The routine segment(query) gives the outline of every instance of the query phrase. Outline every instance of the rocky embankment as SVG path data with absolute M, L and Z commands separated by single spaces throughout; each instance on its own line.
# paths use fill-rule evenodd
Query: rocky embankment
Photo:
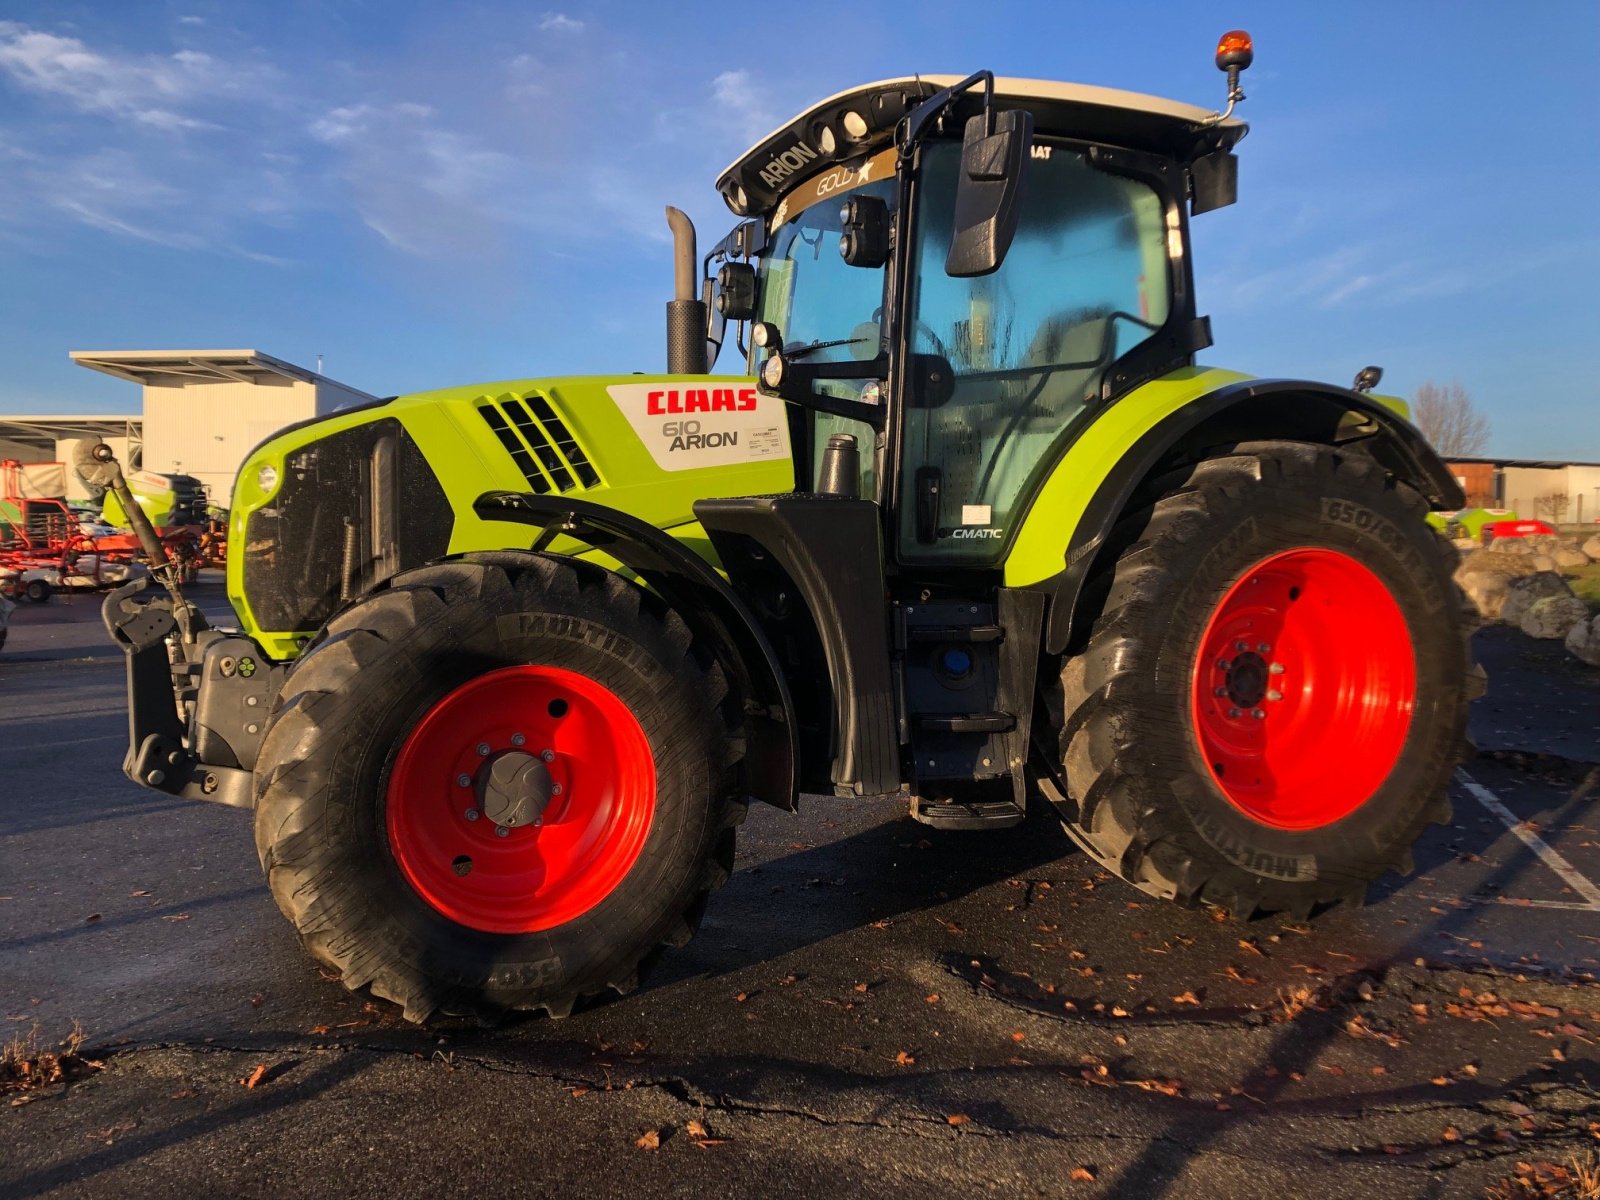
M 1581 661 L 1600 668 L 1600 614 L 1592 614 L 1584 600 L 1575 594 L 1568 576 L 1600 561 L 1600 534 L 1589 536 L 1560 535 L 1496 540 L 1489 548 L 1470 542 L 1457 542 L 1464 555 L 1455 576 L 1468 602 L 1484 621 L 1508 624 L 1537 639 L 1564 641 L 1566 648 Z

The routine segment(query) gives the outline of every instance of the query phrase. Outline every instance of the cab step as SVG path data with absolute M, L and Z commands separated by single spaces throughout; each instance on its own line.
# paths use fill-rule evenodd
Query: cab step
M 929 800 L 914 796 L 911 801 L 910 814 L 915 820 L 938 829 L 969 831 L 983 829 L 1002 829 L 1014 826 L 1023 821 L 1025 813 L 1009 800 L 964 802 Z
M 1016 719 L 1013 714 L 1004 712 L 974 712 L 970 713 L 925 713 L 913 714 L 918 728 L 924 731 L 950 733 L 981 733 L 985 734 L 1006 732 L 1016 728 Z

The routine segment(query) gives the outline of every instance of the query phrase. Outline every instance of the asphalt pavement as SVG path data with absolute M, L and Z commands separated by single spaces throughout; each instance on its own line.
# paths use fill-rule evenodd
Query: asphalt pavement
M 1478 752 L 1457 779 L 1454 822 L 1425 836 L 1412 877 L 1388 880 L 1363 911 L 1331 913 L 1309 926 L 1278 917 L 1239 925 L 1153 901 L 1104 874 L 1044 818 L 998 834 L 939 834 L 909 820 L 901 803 L 806 797 L 798 817 L 759 807 L 742 832 L 737 872 L 713 900 L 697 940 L 667 958 L 641 991 L 558 1021 L 529 1018 L 488 1030 L 445 1019 L 422 1029 L 320 974 L 268 897 L 253 852 L 248 813 L 164 799 L 121 778 L 125 733 L 121 658 L 99 625 L 93 597 L 18 608 L 0 664 L 0 1016 L 6 1036 L 51 1046 L 79 1023 L 92 1068 L 77 1082 L 0 1097 L 0 1196 L 340 1195 L 406 1197 L 584 1194 L 1194 1196 L 1462 1196 L 1587 1161 L 1600 1146 L 1600 675 L 1517 633 L 1491 629 L 1477 640 L 1492 686 L 1473 717 Z M 227 606 L 210 579 L 195 594 L 212 610 Z

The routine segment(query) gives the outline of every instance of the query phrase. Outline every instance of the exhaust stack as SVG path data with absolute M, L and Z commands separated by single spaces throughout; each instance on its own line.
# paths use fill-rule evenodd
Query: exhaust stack
M 708 368 L 706 343 L 707 315 L 705 304 L 696 298 L 697 258 L 696 232 L 690 218 L 678 208 L 667 206 L 666 216 L 673 234 L 675 279 L 674 299 L 667 303 L 667 369 L 670 374 L 704 374 Z

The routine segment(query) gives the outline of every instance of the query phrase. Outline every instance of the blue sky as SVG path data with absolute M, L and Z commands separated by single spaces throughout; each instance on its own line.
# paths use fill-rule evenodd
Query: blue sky
M 1127 87 L 1212 106 L 1224 89 L 1210 58 L 1217 34 L 1239 25 L 1255 34 L 1257 62 L 1247 74 L 1240 205 L 1195 220 L 1198 295 L 1217 338 L 1204 360 L 1262 374 L 1346 381 L 1368 361 L 1386 367 L 1385 389 L 1408 395 L 1423 379 L 1462 381 L 1492 420 L 1494 453 L 1600 459 L 1600 377 L 1594 365 L 1600 234 L 1592 215 L 1600 176 L 1600 8 L 1592 0 L 1373 4 L 924 3 L 901 7 L 822 3 L 772 10 L 731 5 L 418 3 L 411 0 L 98 2 L 0 4 L 0 411 L 131 411 L 137 389 L 70 365 L 68 349 L 251 346 L 310 366 L 322 352 L 329 375 L 378 394 L 537 374 L 658 369 L 671 273 L 663 205 L 684 206 L 708 238 L 733 222 L 710 187 L 716 173 L 750 142 L 811 101 L 859 82 L 907 72 L 995 72 Z

